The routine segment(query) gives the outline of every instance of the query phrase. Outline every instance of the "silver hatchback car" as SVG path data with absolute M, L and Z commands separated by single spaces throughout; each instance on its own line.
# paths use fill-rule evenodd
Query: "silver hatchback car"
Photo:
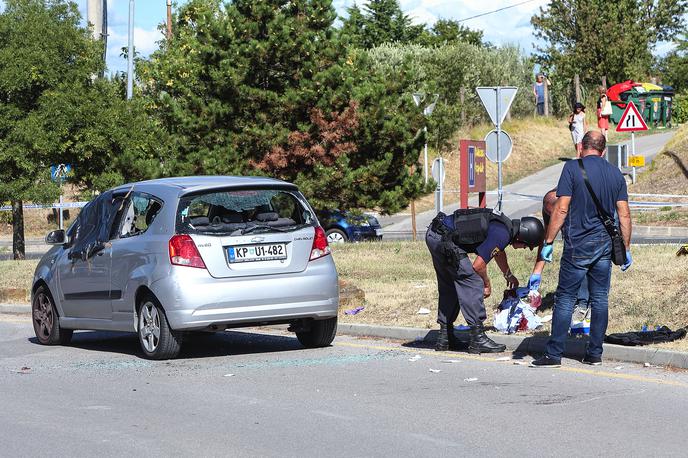
M 40 344 L 66 344 L 77 329 L 128 331 L 137 332 L 144 355 L 152 359 L 166 359 L 178 356 L 185 333 L 192 331 L 219 332 L 227 328 L 286 323 L 305 347 L 329 346 L 336 334 L 338 302 L 338 277 L 325 234 L 310 206 L 295 185 L 278 180 L 254 177 L 199 176 L 153 180 L 124 185 L 105 192 L 87 204 L 67 231 L 52 231 L 45 240 L 53 246 L 36 267 L 32 289 L 32 308 L 34 329 Z

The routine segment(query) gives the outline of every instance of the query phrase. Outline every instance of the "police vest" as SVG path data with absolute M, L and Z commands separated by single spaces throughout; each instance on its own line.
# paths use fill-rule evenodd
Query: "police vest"
M 486 239 L 489 225 L 492 221 L 498 221 L 506 226 L 513 241 L 519 226 L 515 226 L 512 220 L 499 211 L 487 208 L 475 208 L 473 209 L 462 209 L 456 210 L 453 214 L 454 229 L 451 234 L 452 242 L 468 253 L 475 253 L 476 248 Z

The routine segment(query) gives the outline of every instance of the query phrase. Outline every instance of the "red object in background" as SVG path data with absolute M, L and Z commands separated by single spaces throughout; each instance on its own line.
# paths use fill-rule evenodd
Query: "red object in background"
M 468 208 L 468 194 L 472 192 L 479 192 L 479 208 L 486 208 L 486 157 L 485 152 L 486 146 L 484 141 L 460 140 L 460 208 Z
M 631 88 L 642 85 L 631 80 L 627 80 L 627 81 L 613 85 L 607 91 L 607 95 L 610 101 L 621 101 L 620 94 L 627 91 L 633 89 Z

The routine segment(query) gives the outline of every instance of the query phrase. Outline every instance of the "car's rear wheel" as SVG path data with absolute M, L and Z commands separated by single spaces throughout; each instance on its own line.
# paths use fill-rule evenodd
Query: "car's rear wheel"
M 64 345 L 69 343 L 73 334 L 73 330 L 59 327 L 59 317 L 52 297 L 48 289 L 44 286 L 40 286 L 36 291 L 33 297 L 32 306 L 32 320 L 35 334 L 40 344 L 47 345 Z
M 326 231 L 327 240 L 329 244 L 339 243 L 343 243 L 348 241 L 348 237 L 345 232 L 339 229 L 333 228 Z
M 151 359 L 160 360 L 174 358 L 180 353 L 183 333 L 175 331 L 170 328 L 163 309 L 158 302 L 151 296 L 144 298 L 139 309 L 138 328 L 138 334 L 141 347 L 146 358 Z
M 310 327 L 306 330 L 296 332 L 296 336 L 301 344 L 308 348 L 323 347 L 329 346 L 335 338 L 337 329 L 337 317 L 323 320 L 315 320 L 310 323 Z

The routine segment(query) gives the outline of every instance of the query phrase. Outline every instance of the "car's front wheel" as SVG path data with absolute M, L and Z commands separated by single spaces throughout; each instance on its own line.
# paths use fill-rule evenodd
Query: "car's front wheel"
M 44 286 L 40 286 L 36 291 L 33 297 L 32 306 L 32 320 L 35 334 L 40 344 L 47 345 L 65 345 L 70 342 L 73 334 L 73 330 L 59 327 L 59 317 L 52 297 L 48 289 Z
M 327 240 L 329 244 L 339 243 L 343 243 L 348 241 L 348 237 L 346 233 L 339 229 L 333 228 L 326 231 Z
M 146 358 L 157 360 L 161 360 L 174 358 L 180 353 L 183 333 L 175 331 L 170 328 L 164 311 L 157 301 L 151 297 L 146 297 L 142 302 L 139 310 L 138 325 L 138 334 L 141 347 Z
M 306 330 L 296 332 L 296 335 L 300 343 L 306 347 L 310 348 L 323 347 L 329 346 L 335 338 L 337 329 L 337 317 L 333 317 L 333 318 L 321 320 L 315 320 L 311 322 L 309 328 Z

